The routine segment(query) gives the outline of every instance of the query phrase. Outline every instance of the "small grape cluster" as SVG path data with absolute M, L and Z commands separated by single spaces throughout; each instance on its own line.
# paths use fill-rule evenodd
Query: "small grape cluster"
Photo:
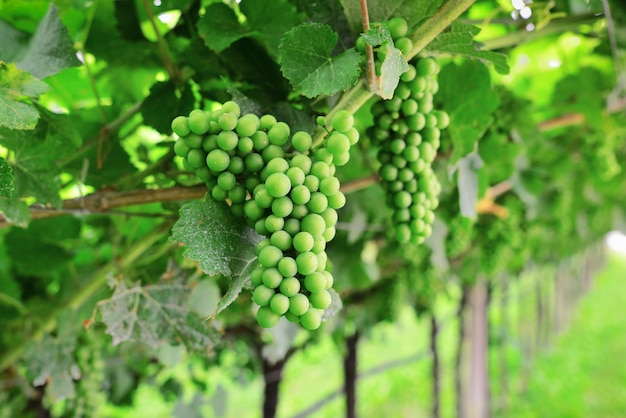
M 375 103 L 372 107 L 374 126 L 370 131 L 372 142 L 380 147 L 377 156 L 380 165 L 378 170 L 382 185 L 387 193 L 387 204 L 392 210 L 392 218 L 396 240 L 401 243 L 413 242 L 418 244 L 423 242 L 431 233 L 435 210 L 439 203 L 438 197 L 441 187 L 431 167 L 440 145 L 440 131 L 449 125 L 449 117 L 445 111 L 434 109 L 433 96 L 438 90 L 437 75 L 439 71 L 438 61 L 431 57 L 417 59 L 409 63 L 409 69 L 401 75 L 399 83 L 391 99 Z M 407 27 L 405 19 L 396 18 L 388 23 L 395 44 L 403 51 L 411 49 L 410 39 L 406 38 Z M 385 54 L 385 49 L 377 50 L 380 59 Z
M 75 385 L 76 389 L 76 395 L 67 405 L 72 417 L 76 418 L 91 417 L 96 417 L 100 416 L 100 411 L 106 401 L 106 397 L 103 391 L 103 383 L 105 379 L 105 365 L 99 340 L 91 333 L 85 333 L 85 343 L 78 347 L 75 352 L 77 364 L 80 370 L 80 377 Z
M 335 174 L 335 167 L 348 162 L 350 146 L 358 141 L 358 132 L 353 126 L 353 117 L 345 111 L 337 111 L 331 122 L 333 130 L 319 149 L 313 150 L 313 138 L 308 132 L 298 131 L 292 134 L 288 125 L 271 115 L 242 114 L 237 103 L 230 101 L 212 113 L 194 109 L 188 117 L 180 116 L 172 121 L 172 129 L 180 138 L 175 145 L 175 153 L 183 158 L 184 164 L 206 182 L 215 200 L 228 202 L 234 215 L 243 217 L 249 226 L 265 237 L 257 246 L 258 265 L 251 274 L 254 302 L 258 305 L 257 320 L 262 327 L 274 327 L 282 316 L 311 330 L 317 329 L 321 323 L 323 310 L 330 306 L 332 297 L 329 291 L 333 283 L 325 250 L 327 242 L 334 238 L 337 212 L 345 203 L 345 196 L 340 190 L 340 183 Z

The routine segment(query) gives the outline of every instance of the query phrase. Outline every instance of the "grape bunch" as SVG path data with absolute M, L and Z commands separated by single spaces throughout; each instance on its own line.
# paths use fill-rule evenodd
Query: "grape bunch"
M 391 99 L 375 103 L 372 107 L 374 124 L 369 133 L 374 145 L 380 146 L 376 157 L 379 163 L 378 173 L 381 179 L 381 184 L 387 193 L 387 204 L 391 208 L 395 237 L 399 243 L 421 243 L 431 234 L 435 210 L 439 203 L 438 197 L 441 187 L 431 167 L 440 145 L 440 131 L 449 125 L 449 117 L 445 111 L 434 109 L 433 96 L 438 90 L 437 75 L 439 71 L 439 64 L 433 57 L 417 58 L 409 63 L 409 69 L 401 75 L 399 83 Z M 396 46 L 404 53 L 412 48 L 410 39 L 406 38 L 407 26 L 405 19 L 395 18 L 387 23 Z M 380 48 L 376 51 L 379 59 L 384 58 L 385 48 Z
M 339 111 L 331 119 L 332 131 L 321 145 L 314 150 L 312 136 L 306 131 L 290 132 L 290 126 L 271 115 L 242 114 L 236 102 L 228 101 L 213 113 L 195 109 L 187 116 L 179 116 L 172 121 L 173 131 L 180 137 L 175 144 L 175 153 L 183 158 L 185 167 L 195 172 L 208 186 L 215 200 L 228 202 L 232 213 L 245 219 L 247 224 L 264 237 L 257 246 L 258 265 L 251 274 L 254 302 L 258 305 L 257 322 L 264 327 L 274 327 L 282 316 L 311 330 L 317 329 L 321 323 L 323 310 L 330 306 L 332 297 L 329 291 L 333 283 L 325 250 L 327 242 L 334 238 L 337 210 L 345 205 L 345 196 L 340 190 L 340 183 L 335 174 L 336 167 L 348 163 L 350 146 L 358 141 L 358 132 L 353 126 L 353 117 L 348 112 Z

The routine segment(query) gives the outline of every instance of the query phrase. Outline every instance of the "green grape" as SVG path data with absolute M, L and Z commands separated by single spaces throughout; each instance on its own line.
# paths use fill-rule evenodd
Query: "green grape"
M 183 141 L 191 148 L 198 148 L 196 149 L 202 148 L 204 137 L 201 135 L 194 134 L 190 134 L 189 136 L 183 138 Z
M 216 149 L 207 154 L 206 163 L 209 169 L 215 172 L 221 172 L 227 169 L 230 163 L 230 156 L 224 151 L 220 149 Z
M 211 190 L 211 194 L 214 200 L 219 201 L 225 201 L 228 196 L 228 192 L 216 185 Z
M 190 150 L 191 148 L 183 141 L 179 139 L 175 142 L 174 146 L 174 150 L 175 154 L 181 157 L 185 158 Z
M 262 151 L 270 144 L 269 137 L 267 133 L 262 131 L 256 131 L 251 137 L 251 138 L 253 142 L 253 146 L 254 150 L 261 151 Z
M 335 209 L 339 209 L 343 207 L 345 205 L 346 201 L 345 195 L 340 191 L 328 197 L 328 203 L 329 207 Z
M 262 281 L 265 286 L 271 289 L 278 288 L 284 277 L 276 267 L 271 267 L 273 268 L 268 268 L 263 271 L 262 276 Z
M 230 172 L 221 172 L 217 178 L 217 183 L 219 187 L 226 191 L 228 191 L 234 188 L 236 184 L 236 179 L 235 175 Z
M 265 188 L 261 187 L 254 194 L 254 199 L 259 207 L 262 208 L 266 209 L 270 208 L 273 203 L 274 198 L 271 196 L 269 194 Z M 258 186 L 263 186 L 264 185 L 260 185 Z
M 333 154 L 326 148 L 320 148 L 315 151 L 315 160 L 317 161 L 321 161 L 325 163 L 330 164 L 333 162 Z
M 293 218 L 300 219 L 304 218 L 309 212 L 309 211 L 306 205 L 294 205 L 291 215 Z
M 303 153 L 307 151 L 311 148 L 312 144 L 312 138 L 310 134 L 306 132 L 302 131 L 297 131 L 299 132 L 294 133 L 291 139 L 291 145 L 295 150 Z
M 319 309 L 326 309 L 331 305 L 332 299 L 330 294 L 327 290 L 323 289 L 317 292 L 312 292 L 309 298 L 311 304 L 314 308 Z
M 326 229 L 326 225 L 324 220 L 321 215 L 314 213 L 306 215 L 302 220 L 301 225 L 302 231 L 310 233 L 314 238 L 321 235 Z
M 188 118 L 184 116 L 178 116 L 171 122 L 171 127 L 174 133 L 180 137 L 184 137 L 190 134 L 191 130 L 188 123 Z
M 306 205 L 310 212 L 319 214 L 323 212 L 327 209 L 328 205 L 328 199 L 323 193 L 319 192 L 312 193 L 309 201 Z
M 293 246 L 295 250 L 301 253 L 311 251 L 313 247 L 314 243 L 314 238 L 309 232 L 301 231 L 296 234 L 293 238 Z
M 296 294 L 300 291 L 301 287 L 300 281 L 295 277 L 288 277 L 283 279 L 279 287 L 279 291 L 285 296 L 290 297 Z
M 274 159 L 276 158 L 280 158 L 284 156 L 284 150 L 279 146 L 273 144 L 269 144 L 262 152 L 262 156 L 265 162 L 269 162 Z
M 413 45 L 412 41 L 408 38 L 407 37 L 403 37 L 394 41 L 394 46 L 398 49 L 400 50 L 403 55 L 408 55 L 411 51 L 413 49 Z
M 304 185 L 298 185 L 293 188 L 290 193 L 290 196 L 294 204 L 300 205 L 304 205 L 309 202 L 311 195 L 311 191 Z
M 318 260 L 316 256 L 313 252 L 304 252 L 299 254 L 296 258 L 297 268 L 297 272 L 305 276 L 314 272 L 315 272 L 318 267 Z
M 252 152 L 254 148 L 254 144 L 253 140 L 249 137 L 241 137 L 238 142 L 237 149 L 242 153 L 240 154 L 246 155 Z
M 312 165 L 311 158 L 307 156 L 302 154 L 297 155 L 293 156 L 290 162 L 290 166 L 299 168 L 303 171 L 305 175 L 309 175 Z
M 272 245 L 265 247 L 259 251 L 258 255 L 258 259 L 260 264 L 265 267 L 275 267 L 283 256 L 282 251 L 278 248 Z
M 241 114 L 241 111 L 239 106 L 236 102 L 232 101 L 227 101 L 222 105 L 221 110 L 220 108 L 221 113 L 231 113 L 236 116 L 238 119 Z
M 396 40 L 407 35 L 408 29 L 408 25 L 406 19 L 399 17 L 394 17 L 386 22 L 386 26 L 387 26 L 391 35 L 392 39 Z
M 276 199 L 272 202 L 272 212 L 276 217 L 284 218 L 288 216 L 292 213 L 294 206 L 294 202 L 288 196 L 284 196 Z
M 288 218 L 285 222 L 284 230 L 290 234 L 293 237 L 298 233 L 300 232 L 300 222 L 298 219 L 292 218 Z
M 244 137 L 249 137 L 253 135 L 260 127 L 260 121 L 259 117 L 253 114 L 247 114 L 242 116 L 238 119 L 237 124 L 235 130 L 239 136 Z
M 266 217 L 265 222 L 265 229 L 270 233 L 276 232 L 277 231 L 283 229 L 284 225 L 284 219 L 273 214 L 271 214 Z
M 284 230 L 278 230 L 273 232 L 270 239 L 272 245 L 278 248 L 283 251 L 289 250 L 292 246 L 292 238 L 290 234 Z M 280 271 L 280 263 L 288 257 L 284 257 L 278 264 Z M 282 274 L 286 277 L 288 275 Z
M 417 63 L 416 68 L 418 76 L 423 77 L 434 75 L 438 73 L 439 67 L 437 62 L 434 58 L 429 57 L 418 60 Z
M 230 131 L 223 131 L 218 134 L 217 139 L 217 144 L 222 150 L 227 151 L 231 151 L 237 148 L 238 143 L 239 139 L 238 135 L 234 132 Z
M 290 166 L 288 162 L 283 158 L 275 158 L 267 163 L 266 168 L 267 174 L 280 173 L 286 173 Z
M 254 153 L 250 153 L 252 154 L 247 155 L 244 161 L 245 167 L 247 170 L 253 173 L 260 172 L 264 166 L 265 163 L 261 155 Z
M 296 260 L 291 257 L 285 257 L 279 261 L 278 265 L 278 269 L 280 273 L 281 273 L 283 277 L 292 277 L 296 275 L 298 271 L 297 270 L 297 264 Z
M 277 325 L 281 317 L 281 316 L 275 313 L 267 306 L 261 306 L 257 312 L 256 316 L 258 324 L 262 327 L 267 328 L 271 328 Z
M 314 192 L 318 190 L 320 183 L 320 178 L 314 175 L 307 175 L 303 184 L 305 186 L 309 189 L 310 192 Z
M 265 284 L 259 284 L 255 289 L 252 296 L 253 300 L 257 305 L 261 306 L 265 306 L 269 304 L 271 299 L 275 294 L 275 290 L 264 285 Z
M 306 176 L 304 172 L 298 167 L 290 167 L 287 171 L 286 173 L 289 179 L 292 186 L 296 187 L 303 184 Z
M 314 309 L 310 309 L 304 313 L 300 317 L 300 323 L 304 328 L 312 331 L 318 329 L 321 324 L 321 315 L 318 310 Z
M 346 135 L 338 132 L 332 132 L 327 141 L 327 148 L 333 155 L 337 155 L 345 153 L 349 151 L 350 147 L 350 141 Z
M 231 131 L 235 129 L 237 125 L 238 119 L 238 118 L 235 114 L 231 113 L 223 113 L 223 114 L 219 116 L 218 121 L 217 121 L 220 128 L 225 131 Z
M 202 135 L 208 132 L 210 125 L 210 119 L 206 112 L 199 109 L 195 109 L 190 112 L 188 119 L 188 124 L 190 131 L 196 134 Z
M 304 280 L 304 285 L 307 290 L 312 293 L 321 291 L 326 289 L 326 276 L 319 272 L 315 272 L 306 276 Z
M 331 196 L 338 192 L 340 188 L 340 184 L 339 180 L 335 177 L 326 177 L 320 181 L 319 188 L 320 192 L 327 196 Z
M 269 306 L 272 312 L 278 315 L 283 315 L 288 311 L 290 304 L 290 298 L 285 295 L 280 293 L 276 293 L 271 299 L 269 303 Z
M 206 163 L 206 154 L 202 150 L 198 149 L 190 149 L 186 157 L 188 163 L 192 168 L 197 169 L 203 167 Z
M 354 119 L 351 113 L 344 109 L 338 111 L 332 116 L 331 121 L 331 125 L 333 129 L 341 133 L 345 133 L 352 128 L 354 123 Z
M 288 176 L 282 173 L 272 173 L 267 179 L 265 183 L 266 185 L 266 189 L 271 196 L 276 198 L 284 196 L 288 194 L 291 188 L 291 184 Z
M 277 122 L 269 129 L 268 134 L 269 139 L 271 144 L 279 145 L 283 145 L 287 143 L 289 139 L 290 129 L 286 123 L 282 122 Z
M 277 122 L 276 118 L 272 115 L 267 114 L 263 115 L 262 115 L 259 122 L 260 122 L 260 129 L 267 130 L 271 129 Z
M 302 293 L 297 293 L 289 298 L 290 302 L 289 310 L 292 314 L 300 316 L 309 310 L 310 303 L 308 298 Z

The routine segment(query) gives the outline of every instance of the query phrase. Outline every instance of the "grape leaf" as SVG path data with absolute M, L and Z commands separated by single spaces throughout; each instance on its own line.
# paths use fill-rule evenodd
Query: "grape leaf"
M 23 101 L 28 98 L 35 98 L 49 89 L 47 85 L 28 74 L 16 68 L 14 64 L 7 64 L 0 61 L 0 127 L 6 127 L 10 129 L 16 129 L 25 130 L 34 128 L 39 118 L 39 114 L 33 106 Z
M 144 123 L 154 128 L 158 131 L 165 134 L 172 134 L 171 122 L 176 116 L 188 114 L 193 108 L 195 99 L 191 90 L 190 86 L 185 86 L 181 90 L 179 95 L 173 82 L 157 82 L 150 88 L 150 93 L 142 103 L 141 108 Z
M 129 288 L 122 282 L 117 282 L 111 298 L 102 301 L 97 304 L 98 309 L 107 328 L 106 332 L 112 336 L 114 345 L 128 341 L 141 342 L 156 350 L 160 346 L 164 344 L 178 345 L 183 344 L 189 352 L 205 353 L 217 344 L 220 333 L 216 328 L 204 320 L 187 306 L 191 289 L 188 285 L 177 283 L 170 283 L 145 286 L 135 285 Z
M 283 36 L 288 31 L 301 22 L 296 9 L 288 1 L 282 0 L 247 0 L 239 5 L 245 15 L 252 30 L 252 35 L 263 43 L 270 54 L 275 57 L 279 56 L 279 51 L 278 47 Z
M 57 337 L 45 333 L 41 340 L 32 342 L 25 351 L 23 356 L 27 371 L 27 375 L 32 381 L 34 386 L 46 386 L 46 395 L 51 397 L 54 402 L 73 397 L 76 393 L 73 381 L 74 374 L 78 372 L 74 357 L 77 339 L 77 333 L 80 328 L 80 321 L 76 321 L 73 311 L 68 309 L 61 312 L 58 317 Z
M 387 25 L 378 24 L 373 26 L 362 35 L 366 42 L 374 47 L 384 44 L 394 43 Z
M 457 185 L 459 193 L 460 212 L 464 217 L 473 218 L 476 216 L 476 204 L 478 200 L 479 189 L 478 178 L 478 173 L 483 166 L 483 162 L 477 152 L 472 152 L 464 157 L 460 158 L 452 169 L 452 173 L 458 170 L 458 178 Z
M 399 82 L 401 74 L 408 71 L 409 67 L 400 50 L 388 43 L 387 48 L 387 53 L 381 67 L 381 73 L 378 94 L 384 99 L 388 99 L 392 98 L 395 90 Z
M 21 200 L 14 196 L 12 199 L 0 197 L 0 211 L 8 221 L 15 225 L 25 228 L 30 221 L 31 217 L 28 206 Z
M 207 11 L 199 21 L 197 26 L 199 33 L 204 40 L 207 46 L 215 52 L 219 53 L 226 49 L 239 39 L 246 37 L 252 37 L 259 40 L 273 57 L 278 56 L 278 44 L 285 33 L 300 22 L 296 9 L 290 4 L 284 0 L 274 0 L 270 2 L 263 0 L 248 0 L 240 4 L 240 9 L 246 17 L 246 22 L 242 25 L 231 8 L 222 3 L 212 4 L 207 7 Z
M 18 57 L 29 37 L 24 33 L 17 30 L 2 20 L 0 20 L 0 39 L 2 39 L 2 43 L 0 43 L 0 60 L 6 62 L 14 62 Z
M 13 165 L 13 172 L 15 180 L 15 197 L 35 197 L 39 203 L 48 203 L 56 207 L 60 207 L 61 201 L 59 194 L 60 183 L 59 178 L 59 172 L 55 160 L 74 148 L 66 147 L 64 141 L 60 143 L 54 138 L 42 139 L 41 135 L 45 134 L 44 130 L 37 129 L 34 133 L 30 131 L 11 131 L 0 127 L 0 143 L 15 152 L 15 161 Z
M 225 203 L 216 202 L 208 194 L 205 201 L 198 201 L 188 202 L 180 208 L 180 218 L 173 227 L 170 241 L 176 242 L 185 247 L 184 255 L 198 262 L 202 270 L 207 274 L 212 276 L 220 274 L 232 277 L 230 287 L 218 303 L 217 308 L 211 317 L 215 316 L 233 302 L 242 290 L 248 278 L 249 271 L 256 259 L 256 245 L 260 239 L 259 235 L 248 227 L 241 219 L 234 217 Z
M 441 0 L 370 0 L 367 2 L 368 8 L 368 14 L 371 22 L 382 22 L 394 17 L 402 17 L 406 19 L 410 29 L 416 27 L 419 22 L 435 13 L 441 3 Z M 362 16 L 360 4 L 360 0 L 339 0 L 343 7 L 347 19 L 353 31 L 356 33 L 362 32 Z
M 474 151 L 476 142 L 480 139 L 492 122 L 492 114 L 499 105 L 499 97 L 496 91 L 491 88 L 491 82 L 488 69 L 481 63 L 474 61 L 466 61 L 459 65 L 452 63 L 442 68 L 438 78 L 440 87 L 436 99 L 450 116 L 450 124 L 447 130 L 454 148 L 450 160 L 450 164 L 454 165 L 458 159 Z
M 465 57 L 478 60 L 484 63 L 490 62 L 494 65 L 494 69 L 500 74 L 509 74 L 509 68 L 506 55 L 496 52 L 478 49 L 479 44 L 474 43 L 473 39 L 480 31 L 480 29 L 472 25 L 455 22 L 451 25 L 450 30 L 440 34 L 426 47 L 430 51 L 442 52 L 465 56 Z
M 335 290 L 331 288 L 329 292 L 331 296 L 331 303 L 329 307 L 325 309 L 322 315 L 322 321 L 326 321 L 330 319 L 336 315 L 343 307 L 343 303 L 339 294 Z
M 0 157 L 0 198 L 7 198 L 11 197 L 12 193 L 15 188 L 14 179 L 12 169 L 10 164 L 4 158 Z
M 51 4 L 44 18 L 39 24 L 35 33 L 31 39 L 25 53 L 17 63 L 17 67 L 25 71 L 29 72 L 36 77 L 41 79 L 55 74 L 68 67 L 78 65 L 79 61 L 76 57 L 76 52 L 73 47 L 73 43 L 68 34 L 67 30 L 61 21 L 58 9 L 54 4 Z
M 223 3 L 216 3 L 208 6 L 205 13 L 197 24 L 198 33 L 204 40 L 207 46 L 213 51 L 218 53 L 224 50 L 237 40 L 247 36 L 249 31 L 246 27 L 240 24 L 233 10 Z
M 281 70 L 294 88 L 307 97 L 314 97 L 321 94 L 332 95 L 340 91 L 345 90 L 357 82 L 360 72 L 360 54 L 354 49 L 349 49 L 336 56 L 330 57 L 339 36 L 326 25 L 313 23 L 307 23 L 296 27 L 287 33 L 283 38 L 279 47 L 281 54 Z

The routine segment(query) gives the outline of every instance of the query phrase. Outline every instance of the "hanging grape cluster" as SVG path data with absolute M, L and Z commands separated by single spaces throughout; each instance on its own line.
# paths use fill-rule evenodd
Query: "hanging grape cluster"
M 434 211 L 439 204 L 438 197 L 441 187 L 431 167 L 440 145 L 440 131 L 449 125 L 449 117 L 445 111 L 434 109 L 433 97 L 438 90 L 437 75 L 439 71 L 438 61 L 431 57 L 413 59 L 409 64 L 409 69 L 401 75 L 399 83 L 391 99 L 375 103 L 372 108 L 374 119 L 374 127 L 369 131 L 372 142 L 380 147 L 377 156 L 379 164 L 378 172 L 383 186 L 387 193 L 387 204 L 391 208 L 395 237 L 399 243 L 421 243 L 432 233 L 432 224 L 435 218 Z M 407 24 L 404 19 L 395 18 L 387 23 L 395 45 L 405 54 L 412 47 L 410 39 L 406 38 Z M 379 48 L 377 54 L 380 61 L 384 58 L 386 48 Z
M 227 201 L 233 214 L 243 217 L 249 226 L 265 237 L 257 246 L 258 266 L 251 274 L 254 302 L 259 305 L 257 320 L 262 327 L 274 327 L 282 316 L 311 330 L 317 329 L 321 323 L 323 310 L 330 306 L 333 278 L 327 267 L 326 243 L 334 237 L 337 212 L 346 202 L 335 173 L 335 167 L 346 164 L 349 158 L 349 149 L 359 138 L 351 115 L 344 111 L 337 112 L 331 122 L 333 130 L 322 145 L 314 151 L 312 136 L 306 131 L 291 132 L 290 126 L 271 115 L 242 114 L 236 102 L 228 101 L 213 113 L 194 109 L 188 117 L 180 116 L 173 120 L 172 129 L 180 138 L 174 146 L 176 154 L 182 157 L 186 167 L 194 171 L 208 186 L 214 199 L 218 201 Z

